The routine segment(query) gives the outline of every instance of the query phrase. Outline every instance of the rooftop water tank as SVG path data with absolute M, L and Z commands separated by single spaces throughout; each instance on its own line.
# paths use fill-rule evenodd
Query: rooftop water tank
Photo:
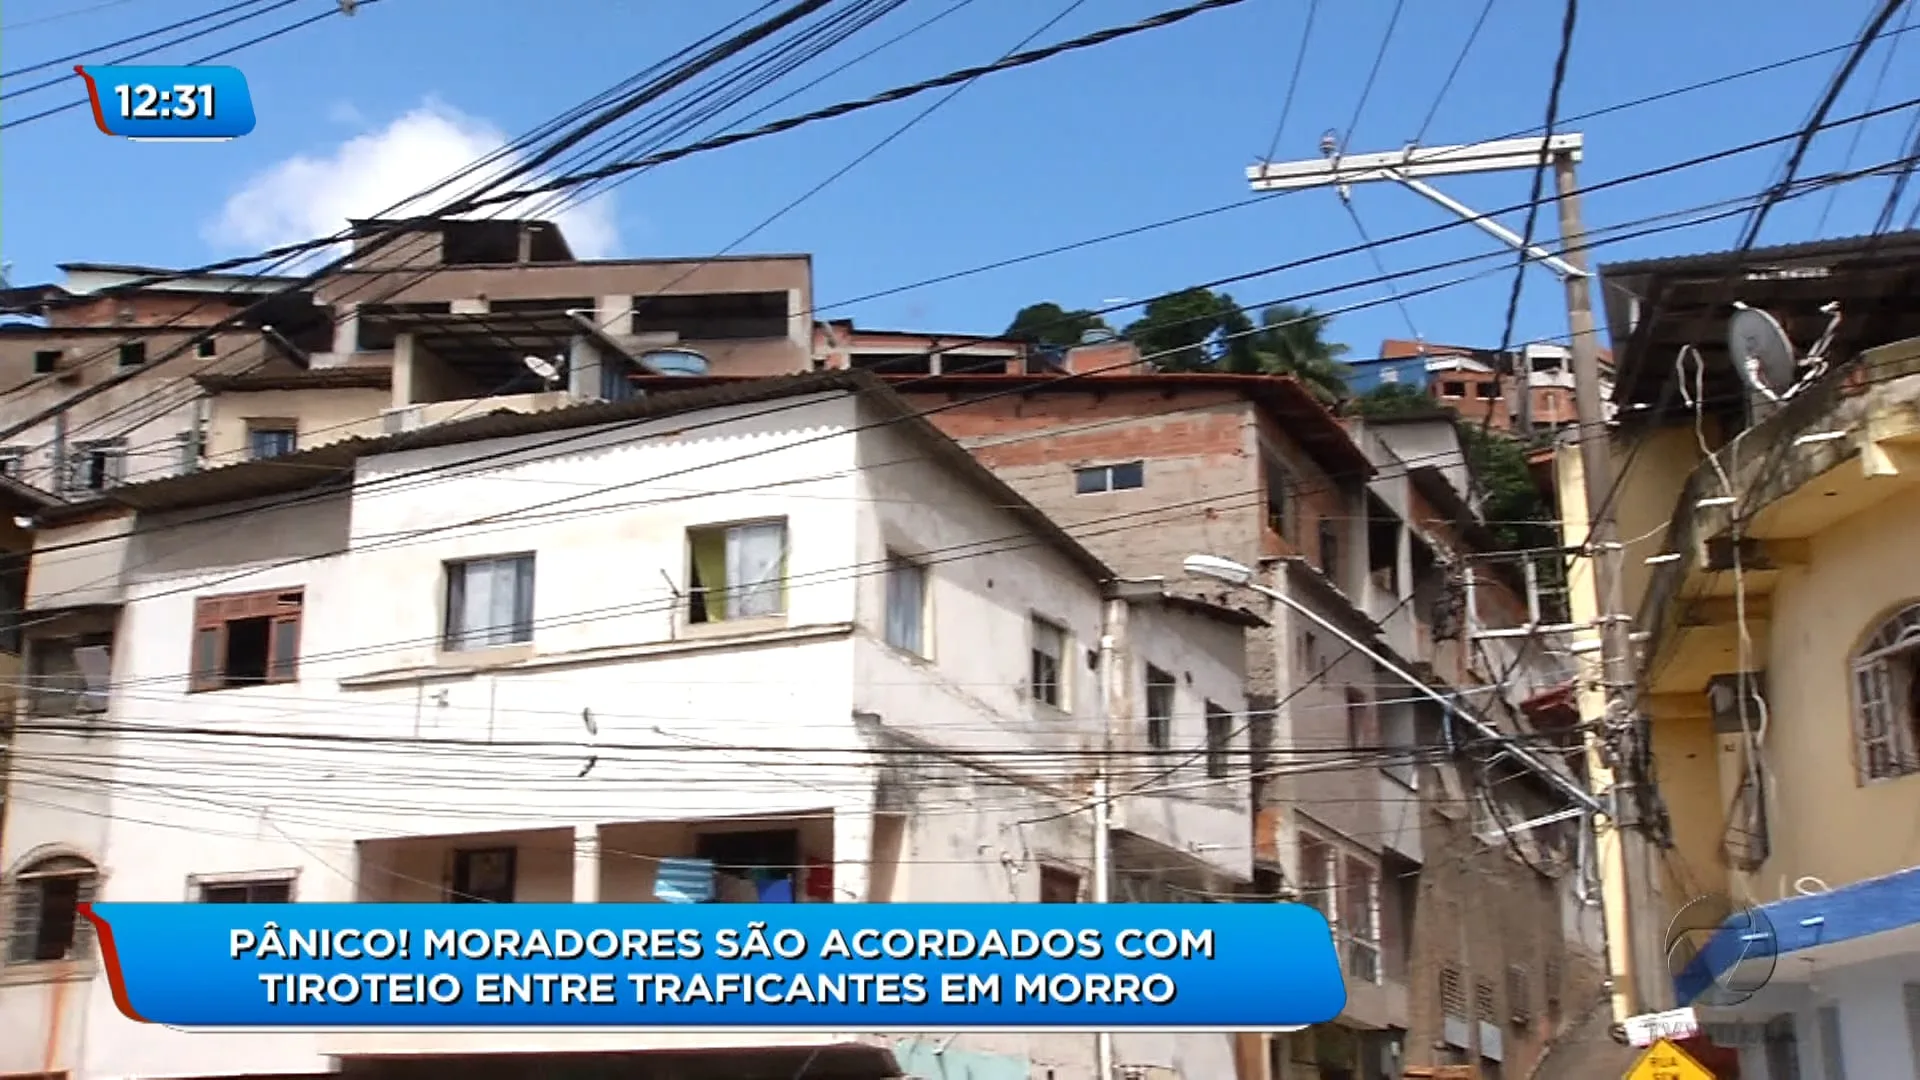
M 681 348 L 662 348 L 645 352 L 640 358 L 640 363 L 651 373 L 664 376 L 695 377 L 707 375 L 710 367 L 708 359 L 696 350 Z

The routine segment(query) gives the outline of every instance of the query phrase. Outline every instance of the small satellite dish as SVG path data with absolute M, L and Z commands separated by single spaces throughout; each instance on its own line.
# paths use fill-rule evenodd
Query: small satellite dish
M 1779 322 L 1767 312 L 1736 303 L 1736 310 L 1728 326 L 1728 349 L 1736 366 L 1753 390 L 1772 401 L 1782 400 L 1796 388 L 1798 363 L 1792 342 Z
M 556 382 L 561 374 L 557 362 L 532 354 L 523 357 L 523 364 L 534 374 L 550 386 Z

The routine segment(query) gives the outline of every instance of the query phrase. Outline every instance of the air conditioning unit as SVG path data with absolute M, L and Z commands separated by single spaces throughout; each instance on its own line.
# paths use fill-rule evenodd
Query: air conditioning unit
M 424 408 L 418 404 L 382 410 L 381 415 L 383 434 L 392 435 L 414 430 L 422 426 L 424 418 Z

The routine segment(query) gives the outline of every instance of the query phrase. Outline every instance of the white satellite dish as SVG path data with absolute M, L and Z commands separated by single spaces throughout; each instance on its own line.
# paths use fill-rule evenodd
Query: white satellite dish
M 549 387 L 555 384 L 560 376 L 560 370 L 556 362 L 536 355 L 529 354 L 523 357 L 523 364 Z
M 1792 342 L 1779 322 L 1767 312 L 1736 303 L 1736 310 L 1728 326 L 1728 349 L 1736 367 L 1752 389 L 1770 401 L 1778 401 L 1790 395 L 1796 387 L 1798 362 Z

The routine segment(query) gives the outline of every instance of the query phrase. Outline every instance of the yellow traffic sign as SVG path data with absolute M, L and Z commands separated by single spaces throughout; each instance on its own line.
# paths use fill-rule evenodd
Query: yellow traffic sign
M 1715 1080 L 1714 1074 L 1672 1042 L 1664 1038 L 1652 1043 L 1622 1080 Z

